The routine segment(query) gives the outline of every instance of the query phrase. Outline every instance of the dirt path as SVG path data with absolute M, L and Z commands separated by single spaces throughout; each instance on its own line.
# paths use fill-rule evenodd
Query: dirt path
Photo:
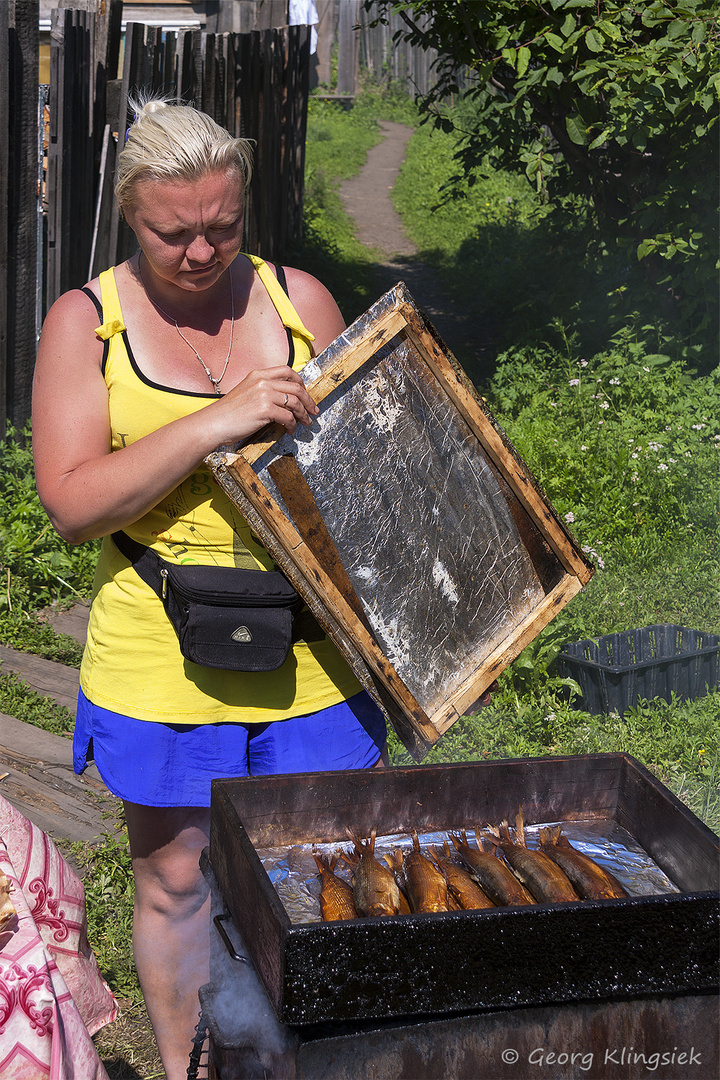
M 476 381 L 489 371 L 491 344 L 489 330 L 469 318 L 449 294 L 433 269 L 423 261 L 414 244 L 404 231 L 401 219 L 392 205 L 391 192 L 404 159 L 407 144 L 412 134 L 412 129 L 402 124 L 384 121 L 380 124 L 384 140 L 369 151 L 366 163 L 359 175 L 341 185 L 340 194 L 346 210 L 356 223 L 356 235 L 363 244 L 377 252 L 382 291 L 387 291 L 400 280 L 404 281 L 416 302 L 434 325 L 447 345 L 463 364 Z

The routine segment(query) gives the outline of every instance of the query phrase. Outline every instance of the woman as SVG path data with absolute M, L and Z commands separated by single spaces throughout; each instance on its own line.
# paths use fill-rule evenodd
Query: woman
M 168 1079 L 185 1077 L 198 1010 L 197 988 L 208 979 L 208 890 L 198 868 L 199 853 L 208 842 L 210 778 L 380 765 L 385 741 L 385 721 L 329 640 L 296 643 L 285 664 L 277 671 L 246 673 L 205 668 L 184 660 L 161 601 L 114 544 L 111 533 L 121 530 L 168 561 L 272 570 L 273 562 L 202 462 L 217 446 L 245 439 L 272 421 L 294 433 L 297 424 L 311 425 L 318 412 L 298 373 L 311 356 L 322 351 L 345 327 L 331 294 L 309 274 L 287 268 L 284 292 L 276 268 L 241 253 L 245 187 L 250 170 L 249 148 L 195 109 L 153 101 L 139 104 L 119 160 L 116 192 L 121 210 L 136 236 L 140 251 L 126 262 L 56 301 L 45 321 L 35 368 L 33 440 L 39 494 L 57 532 L 72 544 L 103 536 L 83 664 L 75 737 L 76 771 L 82 771 L 92 753 L 108 788 L 124 800 L 136 887 L 133 946 L 143 991 Z

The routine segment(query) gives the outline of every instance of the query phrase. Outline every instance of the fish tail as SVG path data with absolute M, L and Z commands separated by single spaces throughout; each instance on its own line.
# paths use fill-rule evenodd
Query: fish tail
M 485 830 L 480 831 L 478 827 L 475 828 L 475 834 L 481 851 L 486 851 L 484 843 L 485 840 L 489 841 L 496 849 L 501 839 L 500 830 L 496 827 L 488 824 Z
M 362 856 L 363 846 L 363 842 L 361 838 L 348 827 L 346 827 L 345 832 L 353 844 L 355 852 L 358 856 Z
M 515 819 L 516 839 L 521 846 L 527 848 L 527 844 L 525 839 L 524 826 L 524 820 L 522 806 L 520 805 Z
M 398 873 L 402 870 L 403 862 L 403 853 L 401 849 L 397 848 L 383 856 L 383 860 L 386 864 L 394 873 Z

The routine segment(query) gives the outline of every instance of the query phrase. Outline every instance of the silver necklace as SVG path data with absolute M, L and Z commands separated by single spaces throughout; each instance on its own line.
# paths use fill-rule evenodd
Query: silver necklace
M 208 379 L 213 387 L 216 396 L 221 396 L 219 385 L 225 376 L 230 359 L 233 341 L 235 316 L 234 315 L 234 294 L 232 278 L 232 266 L 228 268 L 230 286 L 231 308 L 231 318 L 230 341 L 222 372 L 218 378 L 213 377 L 208 367 L 196 349 L 179 328 L 178 322 L 161 307 L 149 294 L 143 278 L 140 259 L 138 262 L 138 269 L 141 281 L 145 292 L 152 305 L 170 322 L 174 324 L 176 330 L 181 339 L 185 342 L 192 351 L 203 368 Z

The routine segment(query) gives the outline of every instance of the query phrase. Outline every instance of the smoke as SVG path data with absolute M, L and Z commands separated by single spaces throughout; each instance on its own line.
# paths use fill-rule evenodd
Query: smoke
M 218 1044 L 226 1048 L 251 1049 L 259 1059 L 259 1066 L 274 1076 L 277 1058 L 286 1054 L 291 1055 L 297 1040 L 292 1030 L 280 1023 L 252 963 L 233 960 L 215 925 L 211 922 L 210 959 L 210 983 L 201 989 L 201 1001 L 210 1032 Z M 211 895 L 211 918 L 225 913 L 221 895 L 212 870 L 209 866 L 203 870 L 209 882 Z M 239 932 L 231 920 L 225 919 L 223 926 L 237 954 L 249 958 L 249 952 Z

